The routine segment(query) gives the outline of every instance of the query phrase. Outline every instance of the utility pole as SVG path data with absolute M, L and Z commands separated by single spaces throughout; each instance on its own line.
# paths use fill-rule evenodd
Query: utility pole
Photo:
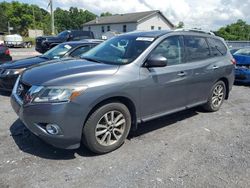
M 50 8 L 51 16 L 51 30 L 53 36 L 55 33 L 54 21 L 54 17 L 53 4 L 53 0 L 50 0 L 49 4 Z
M 8 20 L 8 32 L 10 36 L 10 24 Z
M 33 22 L 35 33 L 36 38 L 37 36 L 36 23 L 35 19 L 35 15 L 34 6 L 32 7 L 33 9 Z

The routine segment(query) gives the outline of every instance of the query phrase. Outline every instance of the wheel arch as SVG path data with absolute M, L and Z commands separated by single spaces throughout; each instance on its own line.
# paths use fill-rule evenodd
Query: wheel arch
M 137 128 L 137 118 L 136 111 L 137 113 L 136 107 L 134 103 L 130 98 L 122 96 L 113 96 L 108 98 L 107 98 L 97 102 L 98 103 L 94 104 L 87 116 L 85 120 L 84 125 L 93 112 L 95 111 L 102 106 L 109 103 L 114 102 L 118 102 L 124 104 L 128 109 L 130 113 L 131 117 L 131 128 L 132 130 L 136 130 Z
M 229 82 L 227 78 L 223 77 L 221 78 L 215 82 L 222 81 L 223 81 L 226 87 L 226 94 L 225 99 L 227 100 L 229 97 Z

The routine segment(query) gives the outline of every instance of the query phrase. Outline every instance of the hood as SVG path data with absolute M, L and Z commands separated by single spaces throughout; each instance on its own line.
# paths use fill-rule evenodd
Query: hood
M 233 55 L 233 56 L 236 61 L 238 65 L 250 65 L 250 56 L 242 55 Z
M 33 57 L 20 60 L 12 61 L 9 62 L 1 65 L 1 68 L 8 69 L 12 69 L 27 68 L 34 65 L 47 61 L 48 61 L 48 59 L 42 58 L 38 56 L 37 57 Z
M 22 75 L 21 80 L 26 83 L 31 85 L 44 86 L 56 86 L 81 85 L 86 85 L 91 82 L 95 82 L 98 79 L 102 80 L 106 78 L 105 77 L 114 75 L 117 71 L 119 67 L 118 65 L 111 65 L 99 63 L 83 60 L 84 59 L 72 60 L 68 59 L 68 60 L 53 62 L 48 63 L 27 69 Z

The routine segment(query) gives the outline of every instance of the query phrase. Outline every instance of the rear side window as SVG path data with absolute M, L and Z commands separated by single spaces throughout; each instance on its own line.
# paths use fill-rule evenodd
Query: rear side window
M 227 53 L 227 49 L 223 42 L 221 40 L 212 38 L 208 38 L 208 42 L 211 50 L 211 56 L 221 56 L 226 54 Z
M 187 60 L 189 61 L 193 61 L 205 59 L 209 57 L 210 55 L 209 47 L 207 43 L 205 38 L 204 37 L 190 36 L 184 36 L 185 45 Z

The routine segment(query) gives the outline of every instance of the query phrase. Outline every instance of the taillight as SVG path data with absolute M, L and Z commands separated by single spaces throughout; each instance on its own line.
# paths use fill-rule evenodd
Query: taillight
M 231 63 L 234 65 L 236 65 L 236 63 L 237 63 L 235 59 L 233 59 L 235 58 L 231 59 Z
M 10 55 L 10 50 L 8 49 L 5 50 L 5 55 Z

